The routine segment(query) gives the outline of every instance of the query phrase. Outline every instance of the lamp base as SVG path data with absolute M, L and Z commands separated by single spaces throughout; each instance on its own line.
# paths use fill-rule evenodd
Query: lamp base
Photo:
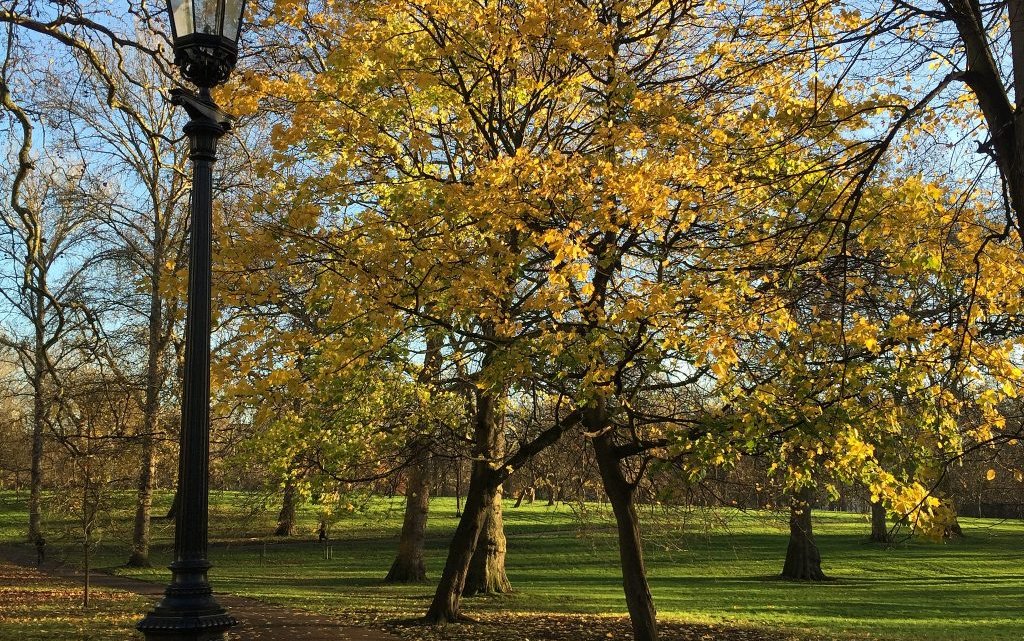
M 215 601 L 206 576 L 210 563 L 205 560 L 174 561 L 170 567 L 174 577 L 165 592 L 165 596 L 145 618 L 135 626 L 150 641 L 223 641 L 228 630 L 239 622 Z
M 239 622 L 222 609 L 218 612 L 199 614 L 192 612 L 161 612 L 159 607 L 147 615 L 136 627 L 148 641 L 223 641 L 227 639 L 226 632 Z

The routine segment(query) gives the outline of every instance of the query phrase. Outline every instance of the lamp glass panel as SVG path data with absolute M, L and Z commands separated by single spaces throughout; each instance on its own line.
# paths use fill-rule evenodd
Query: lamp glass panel
M 196 5 L 195 16 L 196 28 L 196 32 L 213 35 L 220 35 L 220 29 L 218 17 L 218 6 L 220 3 L 216 0 L 192 0 Z
M 195 31 L 195 27 L 193 19 L 193 13 L 192 0 L 170 0 L 170 5 L 175 36 L 180 37 L 186 36 L 191 34 Z
M 243 12 L 244 12 L 244 0 L 224 0 L 224 23 L 223 36 L 233 41 L 237 41 Z

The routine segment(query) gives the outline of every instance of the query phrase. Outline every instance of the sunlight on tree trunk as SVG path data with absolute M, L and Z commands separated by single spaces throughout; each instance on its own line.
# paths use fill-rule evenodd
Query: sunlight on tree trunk
M 621 568 L 625 596 L 635 641 L 657 641 L 658 635 L 655 606 L 647 580 L 639 525 L 634 501 L 635 485 L 625 477 L 610 433 L 606 432 L 592 440 L 603 484 L 614 513 L 618 537 Z M 592 433 L 600 432 L 606 419 L 599 417 L 597 421 L 588 421 L 587 429 Z
M 423 453 L 420 460 L 409 467 L 406 480 L 406 506 L 397 555 L 384 581 L 404 583 L 425 581 L 427 577 L 424 559 L 424 547 L 429 510 L 430 492 L 430 482 L 432 471 L 431 456 L 424 446 L 413 446 Z
M 469 569 L 463 591 L 463 596 L 471 596 L 481 594 L 504 594 L 512 591 L 512 586 L 507 576 L 505 567 L 506 547 L 506 538 L 504 532 L 502 509 L 502 492 L 500 486 L 492 501 L 483 530 L 480 535 Z
M 790 537 L 782 577 L 793 580 L 822 581 L 829 579 L 821 570 L 821 557 L 812 530 L 812 507 L 814 496 L 814 488 L 803 488 L 792 498 L 790 512 Z

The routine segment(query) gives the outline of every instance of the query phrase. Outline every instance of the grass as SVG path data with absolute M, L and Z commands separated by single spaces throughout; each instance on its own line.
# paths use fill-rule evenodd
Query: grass
M 94 589 L 91 594 L 90 609 L 81 608 L 82 588 L 68 581 L 54 578 L 30 569 L 10 564 L 0 560 L 0 639 L 24 641 L 43 641 L 80 639 L 92 641 L 120 641 L 125 639 L 125 629 L 129 630 L 151 604 L 147 599 L 130 593 L 103 589 Z
M 725 510 L 702 513 L 669 512 L 652 508 L 643 513 L 649 578 L 661 619 L 776 630 L 824 639 L 873 639 L 929 641 L 1018 640 L 1024 633 L 1018 606 L 1024 597 L 1024 571 L 1020 552 L 1024 523 L 962 519 L 966 537 L 958 543 L 909 542 L 888 550 L 865 544 L 868 525 L 863 515 L 818 512 L 815 526 L 826 572 L 837 580 L 824 584 L 801 584 L 777 580 L 789 533 L 784 520 L 774 513 Z M 419 616 L 426 610 L 434 585 L 392 586 L 380 582 L 393 557 L 402 514 L 400 499 L 370 500 L 338 518 L 332 528 L 333 558 L 326 561 L 315 535 L 317 516 L 309 506 L 300 512 L 300 535 L 286 542 L 271 536 L 274 512 L 248 494 L 220 492 L 211 499 L 211 577 L 216 589 L 316 611 L 337 613 L 365 622 Z M 618 570 L 616 542 L 608 511 L 596 505 L 585 506 L 585 514 L 565 506 L 547 507 L 538 503 L 513 509 L 509 501 L 504 512 L 508 542 L 508 573 L 517 592 L 507 597 L 468 599 L 465 608 L 469 615 L 495 612 L 624 614 L 625 607 Z M 456 524 L 454 499 L 433 500 L 427 546 L 428 572 L 435 580 L 441 572 L 449 536 Z M 98 551 L 96 566 L 114 568 L 127 558 L 131 499 L 125 496 L 123 511 L 115 513 Z M 151 581 L 166 581 L 173 532 L 170 522 L 155 521 L 154 570 L 115 570 Z M 0 492 L 0 542 L 13 542 L 23 535 L 26 520 L 24 496 Z M 70 526 L 51 516 L 48 524 L 51 546 L 73 563 L 78 560 L 72 536 L 60 537 Z M 162 496 L 156 513 L 165 508 L 170 496 Z

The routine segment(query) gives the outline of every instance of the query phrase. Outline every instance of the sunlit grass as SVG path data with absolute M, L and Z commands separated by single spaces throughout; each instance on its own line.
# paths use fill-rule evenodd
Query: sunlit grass
M 83 607 L 81 586 L 73 582 L 54 578 L 33 570 L 0 561 L 0 639 L 24 641 L 76 641 L 80 639 L 92 641 L 120 641 L 134 637 L 133 626 L 151 604 L 147 599 L 127 592 L 99 589 L 92 589 L 89 608 Z
M 725 510 L 686 513 L 651 507 L 643 511 L 649 575 L 660 618 L 808 631 L 823 637 L 948 641 L 1019 639 L 1024 633 L 1024 620 L 1018 614 L 1024 591 L 1021 546 L 1024 528 L 1020 522 L 964 519 L 965 540 L 955 543 L 908 542 L 889 550 L 866 544 L 867 522 L 863 515 L 817 512 L 816 527 L 826 572 L 837 580 L 824 584 L 800 584 L 778 580 L 788 535 L 785 519 L 774 513 Z M 425 612 L 434 585 L 392 586 L 380 582 L 393 558 L 403 507 L 401 498 L 372 500 L 339 517 L 332 529 L 333 558 L 327 561 L 316 538 L 317 512 L 311 505 L 300 510 L 300 534 L 286 541 L 271 536 L 276 512 L 247 494 L 216 493 L 211 506 L 211 575 L 215 588 L 307 609 L 344 614 L 360 621 L 413 617 Z M 467 613 L 507 609 L 526 612 L 625 613 L 614 533 L 607 510 L 597 505 L 574 508 L 536 503 L 514 509 L 506 502 L 505 519 L 509 540 L 508 573 L 517 592 L 509 597 L 466 600 Z M 441 497 L 432 503 L 427 554 L 429 576 L 438 578 L 455 521 L 455 500 Z M 97 565 L 112 567 L 124 562 L 130 527 L 130 496 L 104 535 Z M 154 581 L 165 581 L 173 524 L 155 520 L 154 570 L 117 570 Z M 0 495 L 0 533 L 10 542 L 24 530 L 24 500 L 9 493 Z M 72 563 L 76 558 L 71 537 L 50 536 Z M 166 509 L 170 496 L 162 496 L 156 513 Z M 51 520 L 52 531 L 68 528 Z

